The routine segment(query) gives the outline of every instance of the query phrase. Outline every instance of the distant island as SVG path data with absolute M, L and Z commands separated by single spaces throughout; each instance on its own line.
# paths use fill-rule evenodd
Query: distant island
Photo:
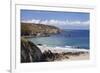
M 42 24 L 30 23 L 21 23 L 21 36 L 28 37 L 44 37 L 56 34 L 59 34 L 61 31 L 59 28 L 54 26 Z

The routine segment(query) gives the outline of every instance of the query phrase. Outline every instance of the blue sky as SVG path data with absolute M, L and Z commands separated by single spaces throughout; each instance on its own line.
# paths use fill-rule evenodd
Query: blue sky
M 89 19 L 90 21 L 89 17 L 89 13 L 84 13 L 80 12 L 82 13 L 78 12 L 61 12 L 51 11 L 47 11 L 33 10 L 21 10 L 21 21 L 24 22 L 28 22 L 33 23 L 31 22 L 36 23 L 42 23 L 46 25 L 53 25 L 63 29 L 89 29 Z

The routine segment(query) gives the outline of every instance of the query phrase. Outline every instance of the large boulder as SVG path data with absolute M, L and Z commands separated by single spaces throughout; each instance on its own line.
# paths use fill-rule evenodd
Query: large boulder
M 48 61 L 46 62 L 53 61 L 54 61 L 55 56 L 54 55 L 49 49 L 48 51 L 44 51 L 42 57 L 42 61 Z
M 21 38 L 21 63 L 33 62 L 37 62 L 41 61 L 42 57 L 42 53 L 40 49 L 33 43 L 32 42 L 27 40 L 23 38 Z

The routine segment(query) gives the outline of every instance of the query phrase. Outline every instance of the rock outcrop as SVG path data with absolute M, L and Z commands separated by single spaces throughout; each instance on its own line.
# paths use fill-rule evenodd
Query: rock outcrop
M 25 39 L 26 38 L 21 38 L 21 63 L 25 63 L 34 62 L 43 62 L 54 61 L 54 54 L 49 50 L 42 53 L 40 49 L 33 43 L 32 42 Z
M 84 52 L 78 52 L 74 53 L 70 52 L 62 53 L 64 52 L 60 53 L 54 53 L 50 51 L 52 50 L 47 50 L 43 52 L 41 52 L 41 51 L 35 44 L 30 41 L 29 41 L 22 37 L 21 40 L 21 63 L 26 63 L 39 62 L 46 62 L 57 61 L 58 60 L 59 61 L 63 59 L 69 59 L 68 55 L 74 56 L 72 55 L 77 56 L 81 55 L 79 54 L 84 54 Z
M 48 51 L 44 51 L 42 55 L 42 61 L 48 61 L 46 62 L 53 61 L 54 61 L 55 56 L 54 55 L 49 49 Z
M 23 38 L 21 38 L 21 63 L 33 62 L 37 62 L 41 61 L 42 57 L 42 53 L 38 47 L 33 43 Z

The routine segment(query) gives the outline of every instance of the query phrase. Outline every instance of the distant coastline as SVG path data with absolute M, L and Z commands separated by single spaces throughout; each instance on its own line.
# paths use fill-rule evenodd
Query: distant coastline
M 62 31 L 60 29 L 54 26 L 42 24 L 30 23 L 21 23 L 21 36 L 28 37 L 45 37 L 56 34 L 58 34 Z

